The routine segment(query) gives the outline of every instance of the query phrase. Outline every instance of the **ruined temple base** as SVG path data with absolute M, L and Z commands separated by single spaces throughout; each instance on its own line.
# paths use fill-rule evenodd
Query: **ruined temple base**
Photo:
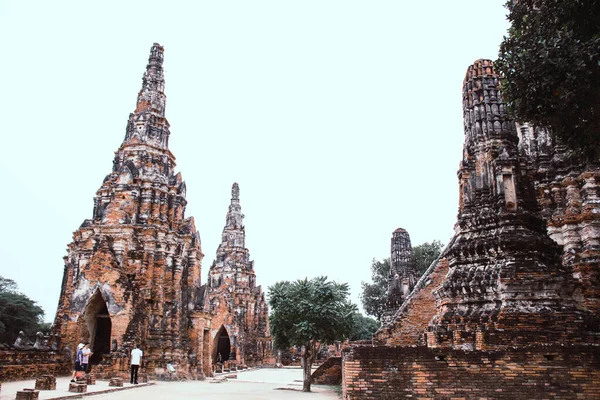
M 124 384 L 123 378 L 117 377 L 112 377 L 109 382 L 109 386 L 114 387 L 123 387 L 123 382 Z
M 68 391 L 70 392 L 77 393 L 86 393 L 87 391 L 87 384 L 85 383 L 78 383 L 81 381 L 76 381 L 78 382 L 70 382 L 69 387 Z
M 498 351 L 469 351 L 446 349 L 433 349 L 425 347 L 408 347 L 364 346 L 351 348 L 344 352 L 342 365 L 343 399 L 396 399 L 433 398 L 440 400 L 458 398 L 500 400 L 556 398 L 600 399 L 600 346 L 572 346 L 540 346 Z
M 56 379 L 54 376 L 45 374 L 36 379 L 35 388 L 37 390 L 56 390 Z
M 39 391 L 34 389 L 24 389 L 22 390 L 17 392 L 16 395 L 15 399 L 18 400 L 35 400 L 39 398 Z
M 63 354 L 51 351 L 31 350 L 25 351 L 12 349 L 10 350 L 0 350 L 0 381 L 6 382 L 30 379 L 34 379 L 46 374 L 56 376 L 61 376 L 68 375 L 72 372 L 73 364 L 72 360 Z

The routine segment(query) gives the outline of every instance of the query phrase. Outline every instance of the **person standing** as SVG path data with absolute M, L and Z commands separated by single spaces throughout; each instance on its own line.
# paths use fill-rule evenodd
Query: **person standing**
M 141 363 L 141 359 L 144 353 L 137 346 L 137 344 L 134 344 L 134 347 L 131 352 L 131 375 L 130 384 L 138 384 L 138 373 L 139 367 Z
M 82 356 L 82 350 L 84 346 L 83 342 L 78 344 L 77 349 L 75 360 L 74 368 L 71 379 L 71 382 L 75 382 L 75 380 L 79 371 L 81 371 L 80 356 Z
M 88 368 L 89 358 L 93 353 L 89 347 L 89 342 L 86 342 L 83 347 L 81 351 L 82 353 L 82 359 L 81 364 L 82 370 L 85 374 L 86 373 L 88 372 Z

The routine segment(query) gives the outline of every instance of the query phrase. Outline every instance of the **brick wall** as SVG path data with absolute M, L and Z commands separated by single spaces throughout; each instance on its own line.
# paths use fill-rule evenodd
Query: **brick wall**
M 341 357 L 330 357 L 313 372 L 311 376 L 314 384 L 318 384 L 333 385 L 339 385 L 341 382 Z
M 543 346 L 491 352 L 442 349 L 432 349 L 424 347 L 363 347 L 350 348 L 343 356 L 343 399 L 432 399 L 439 400 L 462 399 L 510 400 L 523 399 L 600 399 L 600 348 L 593 346 Z
M 44 374 L 50 374 L 56 376 L 68 375 L 72 372 L 73 362 L 67 357 L 59 353 L 46 351 L 30 350 L 0 350 L 0 381 L 11 381 L 36 378 Z
M 431 271 L 427 271 L 421 281 L 417 285 L 414 291 L 396 314 L 390 325 L 384 327 L 377 332 L 374 336 L 374 340 L 379 343 L 392 346 L 399 345 L 409 346 L 420 345 L 424 345 L 428 324 L 432 316 L 436 314 L 435 299 L 432 292 L 442 283 L 444 277 L 448 271 L 448 261 L 444 258 L 439 260 L 435 266 Z

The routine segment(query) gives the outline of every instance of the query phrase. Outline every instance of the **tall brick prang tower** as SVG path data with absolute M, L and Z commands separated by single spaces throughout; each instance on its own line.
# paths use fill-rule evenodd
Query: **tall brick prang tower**
M 216 259 L 210 268 L 208 280 L 208 295 L 209 311 L 213 314 L 212 325 L 212 335 L 214 342 L 213 361 L 232 361 L 239 365 L 253 365 L 274 362 L 268 320 L 268 308 L 261 286 L 256 286 L 256 275 L 254 269 L 254 262 L 250 260 L 249 250 L 245 246 L 245 231 L 239 198 L 239 186 L 235 182 L 232 187 L 232 197 L 226 217 L 226 223 L 222 233 L 222 241 L 216 252 Z
M 74 234 L 65 259 L 64 276 L 54 328 L 61 338 L 61 346 L 72 351 L 80 341 L 89 340 L 94 353 L 91 362 L 96 373 L 111 373 L 128 368 L 128 352 L 135 341 L 144 352 L 144 367 L 150 372 L 171 362 L 180 366 L 182 372 L 191 365 L 189 360 L 195 357 L 197 343 L 190 343 L 191 319 L 201 284 L 201 261 L 203 256 L 199 236 L 192 218 L 185 218 L 186 188 L 180 173 L 175 173 L 175 158 L 168 148 L 170 132 L 165 113 L 166 97 L 164 93 L 163 46 L 153 44 L 135 110 L 129 117 L 124 140 L 115 155 L 112 170 L 96 193 L 92 218 L 86 220 Z

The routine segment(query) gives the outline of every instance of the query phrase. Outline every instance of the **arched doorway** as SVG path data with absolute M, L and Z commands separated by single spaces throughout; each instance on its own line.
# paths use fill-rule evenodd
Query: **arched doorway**
M 107 306 L 99 290 L 94 293 L 87 306 L 85 313 L 85 321 L 90 337 L 90 347 L 93 351 L 93 354 L 90 358 L 89 363 L 94 366 L 101 362 L 104 354 L 110 353 L 111 335 L 111 321 Z
M 223 325 L 218 332 L 216 338 L 216 343 L 215 362 L 223 362 L 229 360 L 230 354 L 231 345 L 229 336 L 227 331 Z

